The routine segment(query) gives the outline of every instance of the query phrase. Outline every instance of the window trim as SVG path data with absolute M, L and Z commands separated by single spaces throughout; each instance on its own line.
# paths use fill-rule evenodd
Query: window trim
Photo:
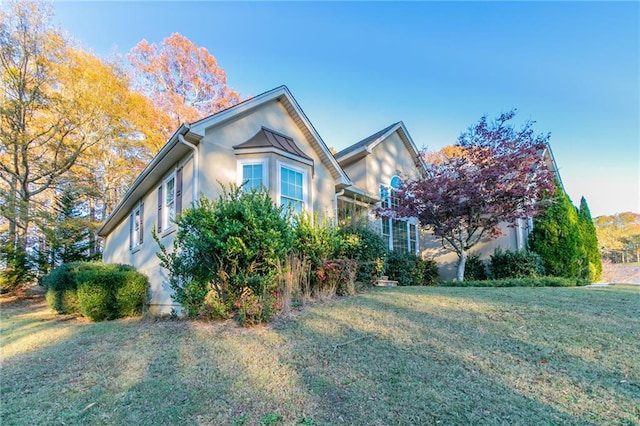
M 265 189 L 269 189 L 269 158 L 257 158 L 253 159 L 237 159 L 237 169 L 236 182 L 239 187 L 244 183 L 243 174 L 243 167 L 246 165 L 262 165 L 262 184 Z
M 135 252 L 139 251 L 141 246 L 144 241 L 144 203 L 141 201 L 139 201 L 132 210 L 129 218 L 130 222 L 129 231 L 129 245 L 130 251 Z M 135 229 L 136 225 L 136 213 L 139 217 L 139 225 L 138 230 Z
M 172 199 L 174 214 L 174 219 L 176 212 L 176 182 L 175 169 L 163 180 L 162 209 L 162 232 L 166 232 L 172 228 L 175 225 L 169 216 L 168 189 L 167 191 L 168 183 L 173 179 L 173 199 Z
M 420 252 L 419 225 L 417 218 L 411 217 L 413 218 L 403 218 L 399 219 L 395 218 L 388 218 L 388 227 L 389 233 L 385 235 L 384 230 L 383 219 L 380 219 L 380 234 L 383 238 L 389 250 L 395 250 L 393 242 L 395 237 L 393 229 L 394 227 L 394 222 L 404 222 L 406 227 L 406 243 L 407 251 L 416 254 Z M 392 207 L 393 191 L 397 189 L 397 188 L 392 187 L 392 182 L 395 180 L 402 182 L 402 178 L 397 175 L 393 175 L 389 181 L 389 185 L 381 183 L 379 185 L 381 202 L 380 203 L 382 207 Z M 415 251 L 411 251 L 412 245 L 415 241 Z M 415 230 L 415 235 L 412 235 L 412 225 Z
M 285 168 L 301 174 L 302 174 L 302 212 L 309 212 L 308 176 L 307 170 L 304 169 L 291 164 L 292 163 L 284 162 L 277 160 L 277 181 L 276 196 L 279 204 L 277 205 L 281 206 L 283 205 L 282 201 L 282 169 Z

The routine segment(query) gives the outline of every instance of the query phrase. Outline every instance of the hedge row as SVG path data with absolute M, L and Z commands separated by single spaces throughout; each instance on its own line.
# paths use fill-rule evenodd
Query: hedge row
M 567 287 L 582 286 L 589 283 L 582 279 L 558 277 L 528 277 L 526 278 L 513 278 L 505 279 L 460 281 L 446 281 L 439 283 L 439 286 L 446 287 Z
M 81 314 L 95 321 L 109 320 L 127 316 L 131 316 L 140 314 L 148 296 L 149 282 L 146 276 L 138 272 L 131 265 L 111 264 L 105 264 L 98 262 L 72 262 L 58 267 L 42 279 L 42 284 L 46 289 L 46 300 L 51 308 L 62 314 Z

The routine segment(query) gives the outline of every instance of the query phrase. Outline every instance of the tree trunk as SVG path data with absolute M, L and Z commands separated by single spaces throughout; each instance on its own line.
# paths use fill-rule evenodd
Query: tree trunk
M 460 254 L 459 255 L 459 261 L 457 271 L 457 279 L 460 283 L 464 281 L 464 276 L 465 268 L 468 256 L 468 252 L 466 250 L 462 250 Z

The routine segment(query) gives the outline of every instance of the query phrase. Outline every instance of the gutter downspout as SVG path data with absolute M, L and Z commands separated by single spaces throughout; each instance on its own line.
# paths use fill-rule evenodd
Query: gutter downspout
M 342 190 L 336 193 L 334 199 L 334 205 L 335 223 L 337 227 L 339 221 L 338 206 L 338 197 L 344 195 L 345 191 L 343 188 Z
M 178 134 L 178 140 L 185 145 L 193 150 L 194 165 L 193 172 L 193 189 L 192 202 L 194 206 L 197 201 L 198 197 L 198 193 L 199 187 L 198 183 L 199 171 L 199 152 L 197 146 L 187 141 L 182 134 Z

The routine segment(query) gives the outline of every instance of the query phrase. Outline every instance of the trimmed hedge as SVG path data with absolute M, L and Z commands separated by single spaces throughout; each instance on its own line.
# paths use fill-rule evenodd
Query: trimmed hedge
M 438 278 L 437 264 L 432 260 L 425 260 L 411 253 L 396 251 L 391 251 L 387 258 L 387 262 L 386 273 L 391 280 L 397 281 L 400 286 L 412 286 L 435 285 Z
M 583 286 L 589 284 L 585 280 L 573 278 L 555 277 L 531 277 L 527 278 L 500 279 L 492 280 L 470 281 L 447 281 L 439 283 L 439 286 L 446 287 L 566 287 Z
M 489 268 L 493 279 L 522 278 L 544 276 L 544 266 L 541 258 L 535 253 L 531 251 L 527 251 L 523 250 L 515 251 L 508 250 L 504 251 L 498 248 L 490 258 Z
M 147 299 L 149 282 L 146 276 L 138 272 L 131 265 L 105 264 L 98 262 L 74 262 L 61 265 L 43 278 L 42 282 L 46 289 L 46 300 L 51 308 L 62 314 L 68 314 L 79 313 L 95 321 L 107 320 L 140 314 Z

